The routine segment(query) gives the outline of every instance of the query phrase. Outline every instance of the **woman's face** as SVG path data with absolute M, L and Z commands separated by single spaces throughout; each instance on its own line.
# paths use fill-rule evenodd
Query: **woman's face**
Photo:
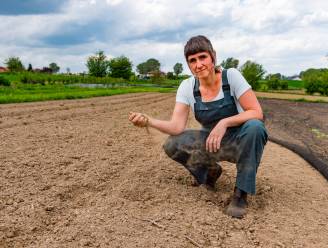
M 201 52 L 191 55 L 189 55 L 187 60 L 188 64 L 189 67 L 194 76 L 198 77 L 199 78 L 204 78 L 208 77 L 211 73 L 215 72 L 215 67 L 212 58 L 209 53 L 210 52 Z

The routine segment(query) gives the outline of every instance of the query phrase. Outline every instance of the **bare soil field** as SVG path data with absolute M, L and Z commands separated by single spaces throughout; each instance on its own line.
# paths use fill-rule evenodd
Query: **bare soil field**
M 0 105 L 0 247 L 278 247 L 328 247 L 328 184 L 326 179 L 295 153 L 271 142 L 267 144 L 259 170 L 257 181 L 257 195 L 249 198 L 248 213 L 244 219 L 233 219 L 225 215 L 224 211 L 234 186 L 236 170 L 233 164 L 222 162 L 223 173 L 217 183 L 215 192 L 208 191 L 203 187 L 193 187 L 191 175 L 182 167 L 167 157 L 161 147 L 167 136 L 154 130 L 148 134 L 145 129 L 138 129 L 127 121 L 129 111 L 140 111 L 161 119 L 169 119 L 175 100 L 174 94 L 140 93 L 82 100 L 55 101 L 31 103 Z M 274 119 L 268 115 L 268 128 L 277 134 L 286 135 L 276 128 Z M 275 115 L 271 108 L 275 103 L 263 104 L 268 114 Z M 188 126 L 194 128 L 199 126 L 191 117 Z M 312 107 L 303 111 L 295 112 L 303 117 Z M 320 123 L 316 121 L 321 132 L 325 132 Z
M 303 157 L 312 162 L 312 164 L 322 171 L 322 173 L 328 180 L 328 103 L 295 102 L 291 101 L 272 99 L 261 99 L 261 103 L 266 119 L 266 126 L 270 132 L 271 140 L 280 141 L 279 144 L 284 144 L 303 155 Z

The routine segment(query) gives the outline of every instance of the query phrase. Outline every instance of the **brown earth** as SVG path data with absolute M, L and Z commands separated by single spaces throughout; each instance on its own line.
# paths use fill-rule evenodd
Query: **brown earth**
M 270 132 L 270 136 L 282 141 L 282 143 L 288 142 L 289 144 L 298 146 L 302 153 L 307 153 L 309 157 L 314 157 L 320 160 L 322 165 L 325 169 L 327 180 L 328 178 L 328 103 L 297 102 L 273 99 L 261 99 L 261 104 L 266 117 L 266 126 Z
M 174 94 L 144 93 L 80 100 L 58 101 L 34 103 L 0 105 L 0 247 L 327 247 L 328 241 L 328 185 L 327 180 L 296 154 L 280 146 L 269 142 L 266 147 L 258 174 L 257 195 L 250 197 L 248 214 L 243 220 L 232 219 L 224 214 L 235 180 L 235 165 L 222 162 L 224 172 L 216 186 L 216 192 L 207 191 L 204 187 L 192 187 L 192 178 L 183 167 L 166 157 L 161 147 L 167 136 L 152 129 L 148 135 L 146 130 L 134 127 L 127 121 L 128 111 L 140 111 L 162 119 L 169 119 L 174 103 Z M 197 127 L 196 122 L 191 118 L 188 127 Z M 305 115 L 300 109 L 299 115 Z M 304 108 L 307 113 L 312 110 Z

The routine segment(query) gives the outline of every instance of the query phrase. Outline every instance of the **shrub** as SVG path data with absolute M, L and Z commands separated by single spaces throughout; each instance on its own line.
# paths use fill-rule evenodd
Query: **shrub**
M 316 93 L 316 92 L 321 94 L 322 95 L 328 95 L 328 69 L 308 69 L 308 70 L 302 73 L 302 79 L 304 79 L 306 92 L 310 94 Z
M 272 78 L 267 81 L 267 85 L 269 90 L 277 90 L 279 87 L 279 79 L 277 78 Z
M 0 85 L 5 86 L 10 86 L 10 81 L 6 78 L 2 76 L 0 76 Z
M 283 90 L 288 90 L 288 81 L 282 80 L 280 80 L 279 83 L 280 88 Z
M 316 92 L 318 92 L 318 83 L 317 83 L 313 81 L 305 81 L 305 86 L 306 92 L 307 94 L 311 94 L 311 95 L 315 93 Z

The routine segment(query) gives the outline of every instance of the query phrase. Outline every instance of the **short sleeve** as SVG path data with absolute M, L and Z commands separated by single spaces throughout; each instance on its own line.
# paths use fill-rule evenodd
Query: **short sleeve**
M 247 90 L 251 89 L 251 87 L 250 85 L 239 71 L 240 70 L 238 70 L 234 68 L 230 68 L 227 73 L 228 75 L 228 80 L 230 85 L 232 89 L 231 90 L 237 99 L 239 99 L 241 95 L 243 95 Z
M 183 80 L 179 86 L 176 95 L 176 102 L 183 103 L 187 105 L 190 105 L 190 95 L 189 97 L 190 91 L 190 84 L 189 79 L 185 79 L 187 80 Z

